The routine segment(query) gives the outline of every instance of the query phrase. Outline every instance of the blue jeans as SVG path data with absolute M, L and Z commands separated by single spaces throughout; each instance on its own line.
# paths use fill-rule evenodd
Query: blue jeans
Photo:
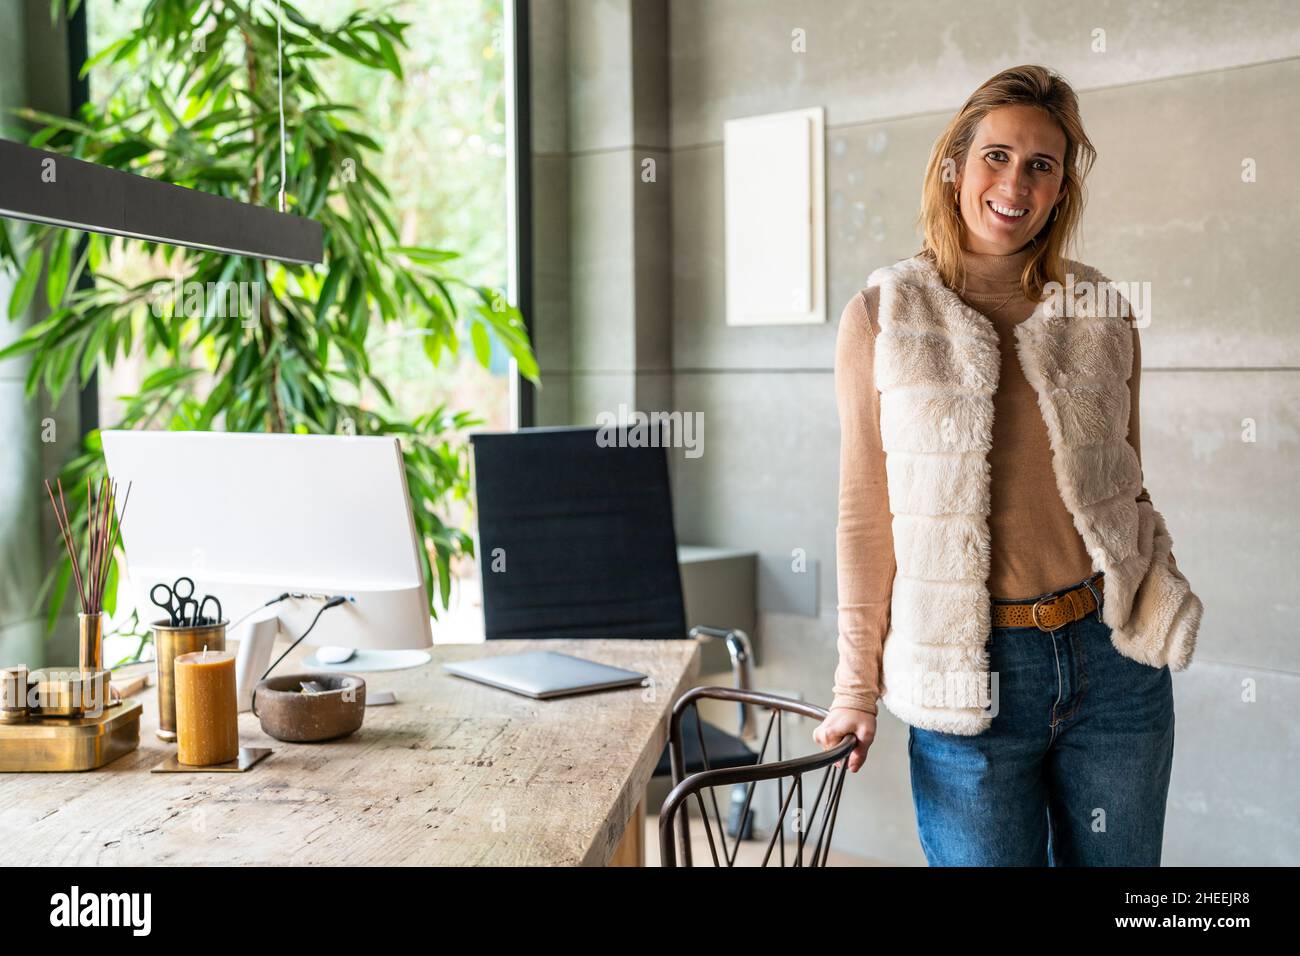
M 1111 630 L 1095 611 L 1050 633 L 1034 627 L 993 627 L 990 642 L 990 672 L 996 674 L 997 708 L 990 727 L 983 734 L 966 736 L 909 727 L 909 755 L 912 790 L 921 844 L 930 866 L 1159 866 L 1174 744 L 1174 714 L 1171 673 L 1167 666 L 1158 669 L 1121 656 L 1111 642 Z

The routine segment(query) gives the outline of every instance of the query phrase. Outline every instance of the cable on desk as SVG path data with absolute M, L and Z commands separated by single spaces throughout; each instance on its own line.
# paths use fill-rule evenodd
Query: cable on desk
M 272 670 L 303 640 L 309 635 L 324 612 L 329 609 L 348 602 L 350 599 L 344 596 L 334 596 L 327 601 L 318 611 L 312 622 L 302 635 L 295 640 L 266 670 L 259 680 L 265 680 Z M 268 603 L 269 604 L 291 597 L 304 597 L 308 595 L 292 595 L 287 593 Z
M 330 600 L 333 596 L 325 594 L 317 594 L 290 592 L 285 592 L 269 600 L 262 605 L 256 606 L 228 626 L 228 631 L 232 631 L 240 624 L 253 614 L 265 608 L 290 598 L 301 599 L 315 599 L 325 601 Z M 355 597 L 350 596 L 345 599 L 349 602 L 355 603 Z

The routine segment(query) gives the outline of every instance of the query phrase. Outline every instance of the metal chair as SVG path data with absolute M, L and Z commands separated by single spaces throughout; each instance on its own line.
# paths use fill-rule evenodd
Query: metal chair
M 754 653 L 748 636 L 741 630 L 704 626 L 687 629 L 677 552 L 665 440 L 649 447 L 628 442 L 626 425 L 601 445 L 599 429 L 591 427 L 537 427 L 502 433 L 479 432 L 470 435 L 478 518 L 478 556 L 481 573 L 486 639 L 560 638 L 725 639 L 738 689 L 750 688 Z M 759 757 L 744 741 L 756 739 L 746 706 L 740 705 L 737 735 L 708 724 L 694 729 L 682 759 L 687 770 L 705 768 L 695 739 L 707 740 L 715 768 L 753 765 Z M 666 775 L 671 771 L 666 747 L 654 775 Z M 502 559 L 506 573 L 497 573 L 496 559 Z
M 822 721 L 829 713 L 824 708 L 759 692 L 707 686 L 689 690 L 675 703 L 671 718 L 668 748 L 671 758 L 674 787 L 662 806 L 659 819 L 661 867 L 678 867 L 678 840 L 684 866 L 692 866 L 689 808 L 692 797 L 701 814 L 714 866 L 735 866 L 740 840 L 728 847 L 715 788 L 731 786 L 733 797 L 745 784 L 742 815 L 750 824 L 751 806 L 758 783 L 771 780 L 775 783 L 778 812 L 761 866 L 767 866 L 776 849 L 780 867 L 826 866 L 844 779 L 848 772 L 847 757 L 858 741 L 849 734 L 835 748 L 816 754 L 784 760 L 780 715 L 788 712 Z M 688 732 L 687 713 L 697 711 L 700 698 L 735 701 L 771 710 L 756 765 L 736 768 L 710 768 L 704 739 L 698 740 L 706 770 L 687 774 L 682 753 Z M 810 810 L 804 812 L 804 775 L 823 771 Z M 795 807 L 795 831 L 793 853 L 787 856 L 785 824 L 793 800 Z M 776 759 L 765 764 L 764 760 L 775 727 Z M 721 847 L 721 859 L 710 820 L 705 791 L 716 823 Z M 805 850 L 815 833 L 810 856 L 805 861 Z

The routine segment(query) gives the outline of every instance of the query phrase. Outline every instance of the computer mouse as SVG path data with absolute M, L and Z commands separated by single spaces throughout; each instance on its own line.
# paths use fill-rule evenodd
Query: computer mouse
M 316 649 L 316 659 L 323 664 L 338 664 L 346 662 L 355 656 L 355 648 L 335 646 L 322 646 Z

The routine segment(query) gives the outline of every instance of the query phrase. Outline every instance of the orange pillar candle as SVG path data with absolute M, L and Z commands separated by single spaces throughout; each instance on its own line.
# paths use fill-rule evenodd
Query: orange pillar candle
M 239 750 L 235 666 L 235 654 L 230 651 L 206 650 L 179 655 L 174 660 L 175 692 L 178 752 L 177 761 L 183 765 L 202 766 L 223 763 L 237 759 Z

